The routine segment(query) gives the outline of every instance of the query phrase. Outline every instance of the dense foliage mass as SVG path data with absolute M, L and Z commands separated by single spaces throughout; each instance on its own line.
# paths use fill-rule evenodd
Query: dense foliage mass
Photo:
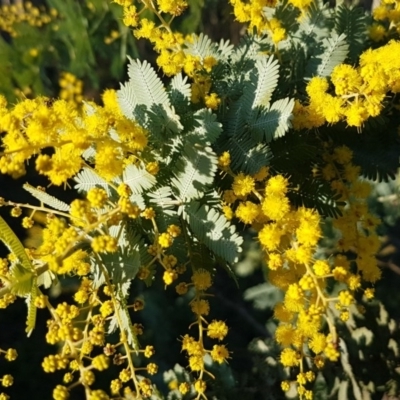
M 285 398 L 284 392 L 309 400 L 319 396 L 321 384 L 325 395 L 364 399 L 396 392 L 398 380 L 398 329 L 382 310 L 378 320 L 373 318 L 375 289 L 382 272 L 375 257 L 382 243 L 376 231 L 381 222 L 367 207 L 373 181 L 392 180 L 399 166 L 400 1 L 386 0 L 370 15 L 359 8 L 343 5 L 332 8 L 316 0 L 264 1 L 231 0 L 232 13 L 248 29 L 237 46 L 222 40 L 216 43 L 204 34 L 182 34 L 175 23 L 190 5 L 184 0 L 114 0 L 120 31 L 107 36 L 103 45 L 110 45 L 123 35 L 122 50 L 110 67 L 117 74 L 129 46 L 136 39 L 147 39 L 156 51 L 155 66 L 146 60 L 129 58 L 127 81 L 117 90 L 104 90 L 101 105 L 82 96 L 82 82 L 70 72 L 93 65 L 82 63 L 89 50 L 85 37 L 67 43 L 68 52 L 80 48 L 74 57 L 76 65 L 59 77 L 60 97 L 28 96 L 45 88 L 25 77 L 25 98 L 13 102 L 21 93 L 9 87 L 0 98 L 1 173 L 18 180 L 28 172 L 42 176 L 53 186 L 75 188 L 71 203 L 43 188 L 24 183 L 22 187 L 40 203 L 18 204 L 11 198 L 0 198 L 2 210 L 8 207 L 25 229 L 41 236 L 37 244 L 28 249 L 0 216 L 0 237 L 10 251 L 0 262 L 0 307 L 4 309 L 21 297 L 28 304 L 27 336 L 35 329 L 37 312 L 48 311 L 46 342 L 57 347 L 42 360 L 45 373 L 64 372 L 53 392 L 53 400 L 65 400 L 82 388 L 87 399 L 182 399 L 233 398 L 228 361 L 235 358 L 227 341 L 230 320 L 212 317 L 219 291 L 213 287 L 217 269 L 224 268 L 233 280 L 250 239 L 262 255 L 264 279 L 276 288 L 273 307 L 275 345 L 264 343 L 264 378 L 280 382 L 265 398 Z M 191 309 L 191 323 L 178 339 L 187 362 L 163 373 L 164 385 L 156 378 L 161 365 L 151 360 L 160 349 L 147 341 L 146 326 L 136 313 L 146 313 L 145 291 L 139 282 L 150 288 L 160 277 L 164 291 L 171 291 Z M 19 27 L 28 20 L 30 30 L 63 24 L 67 33 L 70 27 L 64 14 L 79 9 L 73 2 L 50 1 L 51 9 L 17 6 L 3 8 L 0 23 L 18 45 Z M 54 287 L 67 287 L 73 276 L 75 283 L 72 299 L 60 302 L 49 295 Z M 39 68 L 32 59 L 42 57 L 42 63 L 55 59 L 32 47 L 26 55 L 26 68 Z M 384 372 L 379 381 L 367 368 L 354 369 L 352 363 L 373 362 Z M 96 387 L 96 376 L 111 368 L 114 374 L 107 389 Z M 1 349 L 8 361 L 17 359 L 16 348 Z M 371 331 L 379 335 L 379 348 L 371 352 Z M 101 1 L 84 4 L 95 16 Z M 14 378 L 8 374 L 1 379 L 3 387 L 11 386 Z M 101 25 L 93 16 L 89 19 L 96 29 Z M 110 18 L 106 4 L 103 19 Z

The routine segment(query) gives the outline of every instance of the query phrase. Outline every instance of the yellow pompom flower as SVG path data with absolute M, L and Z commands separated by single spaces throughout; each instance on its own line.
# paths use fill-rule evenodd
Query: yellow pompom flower
M 172 245 L 173 241 L 173 240 L 172 236 L 168 233 L 162 233 L 158 238 L 158 243 L 161 247 L 166 248 L 170 247 Z
M 280 197 L 284 196 L 287 192 L 288 188 L 288 179 L 281 175 L 277 175 L 273 177 L 272 177 L 268 180 L 266 185 L 265 192 L 266 196 L 273 196 Z
M 238 218 L 243 222 L 246 224 L 251 224 L 257 217 L 259 215 L 260 209 L 258 205 L 249 201 L 245 201 L 247 202 L 241 202 L 238 206 L 235 213 L 237 218 Z
M 117 251 L 118 250 L 118 246 L 117 239 L 108 235 L 103 235 L 93 238 L 91 245 L 92 249 L 96 252 L 100 253 L 104 252 L 108 252 L 112 253 Z
M 123 24 L 129 27 L 136 27 L 138 23 L 138 16 L 136 8 L 133 4 L 123 8 Z
M 236 196 L 245 196 L 249 194 L 254 190 L 255 186 L 255 181 L 253 177 L 240 173 L 239 175 L 235 176 L 234 181 L 232 187 L 233 191 Z
M 194 314 L 201 315 L 208 315 L 209 313 L 210 308 L 209 303 L 207 300 L 201 299 L 195 299 L 190 303 L 191 309 Z
M 187 2 L 184 0 L 157 0 L 157 3 L 161 12 L 166 13 L 168 13 L 174 16 L 178 16 L 182 14 L 183 12 L 188 6 Z
M 205 103 L 206 107 L 211 109 L 213 110 L 217 110 L 221 102 L 221 100 L 216 93 L 211 93 L 210 95 L 206 95 L 205 98 Z
M 194 387 L 197 393 L 201 393 L 201 394 L 205 392 L 207 387 L 206 384 L 206 382 L 200 379 L 195 382 Z
M 299 365 L 300 360 L 301 358 L 299 354 L 294 350 L 290 348 L 286 348 L 281 352 L 280 359 L 280 360 L 284 367 L 293 367 Z
M 201 268 L 199 269 L 193 273 L 192 277 L 192 281 L 197 290 L 202 291 L 204 291 L 208 289 L 212 284 L 212 280 L 210 272 L 204 269 Z
M 207 331 L 207 336 L 211 338 L 220 340 L 220 341 L 224 339 L 228 332 L 228 328 L 224 321 L 213 320 L 208 326 Z
M 225 345 L 214 345 L 212 350 L 210 354 L 212 359 L 216 362 L 220 364 L 221 364 L 226 361 L 227 358 L 229 358 L 229 352 Z
M 110 363 L 110 359 L 104 354 L 101 354 L 93 358 L 92 363 L 93 368 L 98 370 L 99 371 L 103 371 L 107 369 L 109 367 Z

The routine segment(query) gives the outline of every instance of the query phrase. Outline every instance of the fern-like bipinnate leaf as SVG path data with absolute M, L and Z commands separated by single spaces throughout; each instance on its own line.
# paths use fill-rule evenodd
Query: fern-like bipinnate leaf
M 349 46 L 349 51 L 348 55 L 350 63 L 355 63 L 368 42 L 367 17 L 362 7 L 352 7 L 343 3 L 336 9 L 335 30 L 340 34 L 342 33 L 346 35 L 346 39 Z
M 324 3 L 320 0 L 314 0 L 302 14 L 298 35 L 300 44 L 306 49 L 310 47 L 313 48 L 313 45 L 320 42 L 324 38 L 328 37 L 333 26 L 333 22 L 331 10 L 328 7 L 328 3 Z
M 234 49 L 234 45 L 231 44 L 229 40 L 225 40 L 221 39 L 218 45 L 217 51 L 218 55 L 218 59 L 221 61 L 227 61 L 232 54 Z
M 27 183 L 25 183 L 22 187 L 37 199 L 44 204 L 57 210 L 62 211 L 68 212 L 70 208 L 71 207 L 67 204 L 43 191 L 32 186 Z
M 272 157 L 269 147 L 261 143 L 257 143 L 249 132 L 245 131 L 241 136 L 233 136 L 226 140 L 221 148 L 221 151 L 228 151 L 231 156 L 231 167 L 234 172 L 244 172 L 248 174 L 256 174 L 264 166 L 268 165 Z
M 200 242 L 205 244 L 215 255 L 220 257 L 228 263 L 232 263 L 236 262 L 241 251 L 241 246 L 244 239 L 235 232 L 235 228 L 225 217 L 220 210 L 203 205 L 193 200 L 189 205 L 185 207 L 183 216 L 187 221 L 191 230 L 195 236 Z
M 186 50 L 185 48 L 185 53 L 195 56 L 197 56 L 202 59 L 208 56 L 218 56 L 217 50 L 217 46 L 206 34 L 201 33 L 198 35 L 193 34 L 192 39 L 185 42 Z
M 154 104 L 160 104 L 167 107 L 170 106 L 168 95 L 162 82 L 153 68 L 147 61 L 140 62 L 140 61 L 129 58 L 128 73 L 130 80 L 126 83 L 121 85 L 121 87 L 117 94 L 119 104 L 122 111 L 125 116 L 132 119 L 134 111 L 137 105 L 143 105 L 149 108 Z
M 174 201 L 172 198 L 173 195 L 170 187 L 168 186 L 161 186 L 163 187 L 158 187 L 147 193 L 150 202 L 159 206 L 164 210 L 170 209 L 173 207 Z
M 272 55 L 267 58 L 258 59 L 256 63 L 256 68 L 258 73 L 258 77 L 254 100 L 253 103 L 252 108 L 260 107 L 269 107 L 271 98 L 274 91 L 277 85 L 279 76 L 279 63 Z
M 12 253 L 17 257 L 18 261 L 15 265 L 21 265 L 21 267 L 27 271 L 33 271 L 33 267 L 31 263 L 23 245 L 14 232 L 9 226 L 4 219 L 0 215 L 0 239 L 6 246 L 10 251 Z M 23 294 L 29 294 L 30 290 L 29 291 Z
M 109 197 L 111 193 L 109 184 L 102 178 L 90 168 L 85 167 L 73 178 L 77 183 L 74 188 L 80 193 L 87 193 L 91 189 L 95 187 L 102 187 L 107 193 Z
M 28 306 L 27 325 L 26 331 L 29 337 L 35 326 L 36 318 L 36 307 L 33 303 L 38 289 L 36 274 L 32 265 L 21 242 L 3 218 L 0 215 L 0 239 L 8 248 L 13 255 L 18 259 L 11 265 L 9 273 L 9 290 L 16 295 L 22 297 L 27 297 Z
M 172 78 L 169 85 L 168 89 L 168 93 L 172 106 L 178 109 L 178 110 L 188 106 L 190 102 L 191 96 L 191 85 L 187 81 L 187 77 L 182 77 L 184 76 L 180 73 Z
M 35 304 L 35 300 L 39 292 L 37 285 L 37 281 L 34 277 L 30 293 L 26 299 L 28 310 L 26 324 L 26 332 L 28 337 L 30 336 L 35 327 L 36 323 L 37 312 L 37 308 Z
M 211 148 L 193 144 L 189 142 L 185 144 L 182 150 L 182 155 L 177 161 L 175 166 L 177 171 L 171 181 L 172 185 L 177 189 L 179 199 L 185 201 L 200 197 L 202 192 L 206 190 L 213 183 L 217 168 L 217 157 Z
M 267 111 L 261 109 L 259 115 L 255 114 L 257 118 L 254 118 L 248 122 L 249 129 L 255 140 L 259 142 L 264 141 L 268 143 L 275 138 L 284 136 L 291 126 L 290 122 L 294 105 L 294 100 L 292 99 L 286 98 L 275 101 Z
M 311 57 L 306 68 L 307 76 L 310 78 L 315 75 L 323 77 L 327 77 L 330 76 L 335 66 L 343 62 L 347 56 L 349 47 L 347 43 L 345 34 L 337 35 L 334 31 L 329 38 L 324 39 L 322 44 L 324 51 L 321 55 Z
M 217 140 L 220 135 L 222 131 L 222 125 L 218 122 L 215 114 L 211 112 L 211 110 L 203 108 L 197 111 L 194 115 L 194 130 L 190 133 L 195 136 L 200 143 L 205 144 L 213 144 Z
M 134 60 L 129 58 L 130 62 L 128 66 L 128 74 L 131 84 L 136 88 L 136 104 L 142 104 L 149 107 L 154 104 L 161 104 L 170 105 L 167 93 L 161 80 L 150 63 L 145 60 L 141 63 L 140 60 Z
M 122 181 L 129 186 L 133 194 L 140 194 L 149 189 L 156 183 L 156 178 L 148 172 L 143 168 L 140 168 L 135 165 L 129 164 L 125 169 L 123 173 Z

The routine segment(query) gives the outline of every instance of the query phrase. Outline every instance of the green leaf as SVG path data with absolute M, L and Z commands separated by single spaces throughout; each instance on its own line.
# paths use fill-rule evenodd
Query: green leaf
M 10 288 L 11 292 L 12 292 L 18 296 L 22 297 L 30 294 L 35 281 L 35 272 L 31 269 L 26 269 L 21 263 L 17 262 L 10 267 Z
M 313 45 L 318 44 L 322 38 L 328 37 L 333 27 L 332 12 L 328 7 L 328 3 L 324 3 L 319 0 L 314 0 L 302 13 L 301 21 L 299 29 L 299 42 L 305 49 L 308 53 L 308 48 L 313 48 Z
M 243 135 L 231 137 L 226 141 L 220 151 L 228 151 L 231 156 L 231 167 L 234 172 L 238 172 L 242 171 L 248 174 L 255 174 L 264 166 L 268 165 L 272 157 L 269 147 L 263 144 L 256 144 L 256 141 L 252 137 L 250 133 L 245 131 Z
M 198 35 L 193 35 L 191 41 L 186 41 L 185 44 L 186 46 L 185 53 L 200 57 L 201 59 L 210 56 L 216 56 L 217 50 L 217 45 L 206 35 L 202 33 Z
M 217 170 L 217 157 L 211 148 L 193 144 L 189 142 L 182 148 L 182 155 L 177 161 L 175 165 L 175 177 L 171 179 L 172 185 L 177 189 L 179 198 L 183 201 L 200 197 L 202 192 L 212 184 Z
M 68 212 L 70 208 L 70 206 L 69 205 L 41 190 L 36 188 L 32 186 L 27 183 L 23 184 L 23 188 L 31 194 L 37 199 L 41 202 L 57 210 L 62 211 Z
M 203 144 L 213 144 L 218 138 L 222 131 L 222 124 L 218 122 L 215 114 L 208 109 L 204 108 L 197 111 L 194 115 L 194 130 L 190 134 L 194 136 L 197 140 L 199 142 Z
M 115 313 L 111 318 L 108 329 L 108 334 L 112 333 L 118 328 L 126 334 L 128 342 L 134 350 L 138 350 L 140 346 L 139 347 L 139 342 L 133 328 L 132 322 L 127 307 L 126 300 L 120 289 L 117 292 L 117 304 L 115 312 L 118 313 L 119 319 L 116 318 Z M 122 324 L 119 327 L 119 321 Z
M 35 300 L 37 296 L 38 292 L 37 284 L 36 282 L 36 278 L 35 278 L 32 286 L 30 295 L 28 296 L 26 300 L 28 308 L 27 318 L 26 323 L 26 332 L 28 337 L 29 337 L 34 329 L 36 324 L 37 308 L 35 305 Z
M 0 239 L 17 258 L 22 265 L 17 268 L 22 268 L 27 271 L 33 271 L 34 269 L 27 254 L 23 245 L 14 232 L 9 226 L 4 219 L 0 215 Z M 29 289 L 25 294 L 30 293 L 30 287 Z M 18 262 L 14 265 L 20 265 Z
M 308 77 L 316 75 L 323 77 L 330 76 L 335 66 L 341 63 L 346 59 L 348 52 L 349 47 L 346 41 L 346 35 L 344 34 L 338 35 L 334 32 L 331 33 L 331 38 L 324 39 L 322 44 L 323 50 L 323 55 L 314 56 L 310 59 L 306 68 L 306 72 Z
M 187 76 L 183 77 L 184 76 L 180 73 L 172 78 L 168 89 L 168 93 L 170 98 L 171 104 L 176 107 L 177 105 L 184 104 L 189 104 L 191 97 L 191 85 L 186 81 L 188 80 Z
M 135 165 L 129 164 L 125 169 L 123 173 L 122 181 L 129 186 L 133 194 L 139 194 L 146 190 L 150 189 L 156 182 L 156 178 L 145 170 L 144 168 L 140 168 Z
M 294 99 L 285 98 L 274 102 L 268 111 L 260 110 L 259 116 L 255 113 L 256 117 L 253 121 L 249 121 L 249 129 L 256 141 L 266 141 L 267 143 L 276 138 L 284 136 L 291 126 L 290 122 L 294 105 Z
M 368 23 L 366 14 L 363 8 L 358 6 L 350 6 L 343 3 L 336 9 L 335 24 L 335 30 L 340 34 L 342 33 L 346 35 L 346 39 L 349 46 L 349 62 L 355 63 L 368 42 Z
M 161 186 L 163 187 L 158 187 L 158 188 L 147 193 L 147 195 L 150 199 L 150 203 L 154 203 L 160 207 L 164 210 L 170 209 L 173 205 L 172 194 L 171 188 L 168 186 Z
M 107 193 L 109 197 L 111 194 L 110 185 L 102 178 L 96 173 L 92 169 L 84 167 L 73 179 L 78 183 L 74 187 L 78 192 L 82 193 L 87 193 L 91 189 L 95 187 L 102 187 Z
M 160 104 L 166 106 L 170 106 L 168 95 L 161 80 L 156 73 L 151 65 L 146 60 L 141 63 L 140 61 L 129 58 L 130 63 L 128 69 L 129 81 L 123 85 L 117 93 L 119 104 L 124 115 L 129 118 L 132 118 L 136 105 L 145 105 L 150 109 L 153 104 Z
M 279 76 L 279 64 L 277 60 L 272 55 L 267 58 L 263 58 L 256 61 L 256 67 L 258 74 L 257 87 L 256 85 L 255 95 L 253 103 L 252 108 L 255 108 L 260 106 L 265 107 L 269 107 L 271 98 L 274 91 L 277 85 Z
M 206 245 L 213 253 L 229 263 L 237 262 L 241 247 L 244 239 L 235 232 L 235 227 L 229 223 L 221 211 L 214 208 L 211 208 L 206 205 L 201 205 L 197 201 L 193 201 L 189 205 L 184 207 L 184 217 L 188 223 L 192 232 L 198 240 Z
M 232 54 L 234 49 L 234 45 L 231 44 L 229 40 L 225 40 L 221 39 L 218 45 L 217 52 L 219 54 L 218 59 L 222 61 L 222 60 L 227 61 Z

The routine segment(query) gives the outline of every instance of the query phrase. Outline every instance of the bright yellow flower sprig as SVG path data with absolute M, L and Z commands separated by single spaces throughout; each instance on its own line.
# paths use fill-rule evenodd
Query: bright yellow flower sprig
M 41 97 L 31 100 L 27 99 L 15 105 L 12 109 L 8 109 L 5 98 L 0 95 L 0 130 L 5 133 L 2 138 L 4 151 L 0 155 L 0 172 L 17 178 L 25 174 L 25 162 L 37 155 L 35 167 L 39 174 L 47 176 L 52 184 L 61 185 L 80 171 L 84 164 L 83 153 L 94 145 L 97 152 L 94 161 L 94 166 L 98 174 L 108 182 L 121 174 L 125 166 L 140 160 L 139 154 L 147 145 L 147 132 L 133 121 L 128 119 L 121 114 L 117 103 L 115 90 L 108 90 L 103 95 L 104 107 L 91 103 L 81 110 L 77 110 L 74 105 L 64 100 L 51 101 L 47 98 Z M 54 154 L 42 153 L 42 150 L 49 147 L 54 148 Z M 115 130 L 117 137 L 109 135 L 111 129 Z
M 213 378 L 213 375 L 205 369 L 204 358 L 208 353 L 214 361 L 221 364 L 229 358 L 229 352 L 225 345 L 219 344 L 214 345 L 211 350 L 207 350 L 204 346 L 203 340 L 205 335 L 213 339 L 223 340 L 227 334 L 228 328 L 225 322 L 214 320 L 209 323 L 205 318 L 209 313 L 210 307 L 206 292 L 212 285 L 212 278 L 210 272 L 205 269 L 197 269 L 192 276 L 192 282 L 188 283 L 181 281 L 176 286 L 176 290 L 179 295 L 183 295 L 187 293 L 188 289 L 193 286 L 195 290 L 195 295 L 190 304 L 192 312 L 196 315 L 196 321 L 189 327 L 198 326 L 198 340 L 189 335 L 185 335 L 182 340 L 182 350 L 187 352 L 189 360 L 189 367 L 192 372 L 198 373 L 198 377 L 193 386 L 197 394 L 196 399 L 207 399 L 205 394 L 207 386 L 203 376 L 206 374 Z M 149 209 L 141 214 L 152 221 L 155 232 L 155 242 L 147 250 L 154 257 L 146 266 L 142 266 L 138 275 L 139 279 L 146 280 L 152 273 L 152 267 L 157 262 L 164 268 L 163 281 L 167 287 L 177 281 L 178 277 L 184 273 L 189 262 L 184 265 L 177 265 L 177 259 L 174 255 L 165 253 L 172 244 L 175 238 L 181 235 L 181 229 L 175 225 L 170 225 L 166 232 L 160 233 L 156 224 L 154 217 L 154 211 Z M 190 384 L 186 382 L 179 385 L 178 389 L 184 395 L 190 391 Z
M 187 6 L 186 2 L 181 0 L 177 1 L 165 0 L 158 1 L 156 5 L 152 0 L 143 0 L 139 2 L 143 7 L 138 13 L 136 6 L 131 4 L 132 1 L 118 0 L 115 2 L 123 6 L 124 16 L 123 22 L 126 26 L 134 28 L 134 34 L 137 39 L 141 38 L 148 39 L 153 45 L 155 50 L 160 54 L 157 59 L 157 63 L 167 76 L 173 76 L 182 70 L 185 60 L 185 55 L 182 50 L 182 46 L 185 40 L 181 33 L 173 32 L 170 26 L 175 17 L 184 11 Z M 138 18 L 146 10 L 152 12 L 160 22 L 159 26 L 154 22 L 146 18 Z M 164 14 L 169 14 L 168 22 L 164 17 Z
M 92 389 L 96 379 L 95 371 L 104 371 L 112 365 L 124 367 L 120 370 L 118 378 L 111 381 L 110 388 L 112 396 L 119 396 L 121 391 L 145 397 L 151 396 L 153 390 L 151 381 L 138 375 L 140 371 L 144 370 L 150 375 L 157 373 L 158 368 L 156 364 L 150 363 L 144 368 L 135 368 L 131 355 L 132 351 L 124 331 L 120 332 L 120 342 L 114 344 L 106 341 L 106 333 L 105 324 L 112 318 L 116 318 L 119 325 L 121 321 L 117 310 L 119 303 L 115 296 L 114 287 L 106 275 L 106 283 L 102 290 L 94 288 L 93 282 L 87 278 L 83 278 L 80 286 L 74 297 L 75 301 L 81 308 L 73 304 L 62 303 L 55 308 L 51 305 L 48 298 L 42 295 L 35 300 L 38 308 L 47 308 L 50 312 L 52 317 L 48 322 L 48 332 L 45 340 L 50 344 L 58 344 L 62 347 L 59 353 L 45 357 L 41 366 L 46 373 L 52 373 L 58 370 L 67 370 L 63 379 L 64 385 L 57 385 L 53 392 L 53 400 L 63 400 L 68 398 L 72 389 L 78 385 L 84 386 L 86 398 L 109 398 L 105 391 Z M 153 346 L 148 346 L 143 350 L 138 350 L 148 359 L 154 354 Z M 128 307 L 136 311 L 143 309 L 143 303 L 136 300 L 133 305 Z M 143 327 L 138 324 L 133 324 L 132 328 L 136 335 L 143 334 Z M 97 349 L 102 349 L 102 353 L 95 356 L 90 355 Z M 129 386 L 130 381 L 133 385 Z
M 191 43 L 195 40 L 196 36 L 195 34 L 185 37 L 179 32 L 173 32 L 171 28 L 171 24 L 175 17 L 181 14 L 188 6 L 187 2 L 183 0 L 157 0 L 156 3 L 151 0 L 141 0 L 139 3 L 143 6 L 139 12 L 134 4 L 133 6 L 131 1 L 119 0 L 114 1 L 124 7 L 124 17 L 123 21 L 126 26 L 134 28 L 133 32 L 136 38 L 149 40 L 152 44 L 155 50 L 159 55 L 156 60 L 157 64 L 162 70 L 166 76 L 173 76 L 183 71 L 187 75 L 193 80 L 192 89 L 192 100 L 195 104 L 203 100 L 207 108 L 217 109 L 221 101 L 215 93 L 210 92 L 211 88 L 211 83 L 210 74 L 213 67 L 217 64 L 217 60 L 213 54 L 208 54 L 202 57 L 190 53 L 186 47 L 186 43 Z M 154 14 L 155 18 L 159 21 L 159 25 L 147 18 L 139 18 L 147 10 Z
M 18 35 L 15 27 L 17 24 L 26 23 L 31 26 L 39 28 L 48 24 L 58 16 L 57 10 L 51 8 L 48 12 L 44 7 L 36 7 L 30 2 L 17 2 L 14 4 L 3 4 L 0 8 L 0 28 L 1 30 L 9 33 L 12 37 L 16 37 Z
M 112 381 L 110 387 L 111 394 L 117 396 L 121 391 L 149 398 L 154 390 L 150 380 L 139 375 L 142 370 L 151 375 L 157 373 L 158 368 L 156 364 L 150 363 L 145 367 L 135 368 L 132 356 L 133 352 L 142 353 L 145 358 L 150 358 L 154 353 L 154 347 L 148 346 L 143 350 L 133 350 L 122 321 L 123 301 L 118 296 L 118 291 L 100 257 L 100 253 L 115 253 L 118 249 L 117 239 L 109 234 L 109 228 L 114 225 L 123 224 L 123 218 L 137 219 L 140 214 L 155 218 L 150 209 L 142 212 L 137 205 L 129 201 L 130 191 L 128 185 L 122 184 L 117 189 L 118 199 L 111 201 L 104 189 L 96 188 L 89 190 L 85 199 L 74 200 L 71 204 L 69 214 L 63 212 L 48 210 L 41 206 L 20 205 L 2 200 L 2 205 L 13 206 L 12 215 L 18 218 L 22 213 L 13 211 L 24 208 L 48 212 L 47 222 L 42 234 L 42 243 L 37 249 L 27 252 L 39 276 L 45 273 L 78 276 L 82 281 L 74 296 L 75 304 L 63 303 L 54 308 L 47 297 L 39 293 L 35 300 L 35 306 L 39 308 L 48 308 L 51 316 L 47 323 L 48 331 L 45 338 L 49 344 L 61 346 L 58 354 L 46 356 L 41 365 L 46 373 L 69 369 L 64 376 L 64 385 L 58 385 L 53 392 L 53 400 L 63 400 L 68 398 L 71 390 L 78 385 L 83 385 L 87 399 L 108 398 L 104 391 L 91 388 L 95 381 L 95 371 L 104 371 L 112 364 L 125 367 L 119 372 L 119 378 Z M 12 279 L 10 264 L 16 259 L 11 254 L 8 260 L 0 260 L 0 278 L 5 290 Z M 120 341 L 116 343 L 106 342 L 106 325 L 111 319 L 115 319 L 120 331 Z M 93 258 L 105 282 L 100 288 L 93 280 Z M 127 305 L 126 310 L 140 311 L 144 306 L 143 301 L 138 299 L 131 305 Z M 89 241 L 92 249 L 91 253 L 75 246 L 85 240 Z M 15 298 L 15 294 L 10 298 L 3 292 L 2 305 L 6 308 Z M 129 322 L 134 334 L 139 335 L 143 333 L 143 329 L 140 325 Z M 16 353 L 9 349 L 6 355 L 6 359 L 16 358 Z M 168 233 L 176 236 L 179 232 L 172 225 Z M 93 357 L 92 352 L 102 348 L 104 353 Z M 28 229 L 33 226 L 23 221 L 23 225 Z M 34 214 L 27 217 L 34 222 Z M 158 239 L 162 248 L 163 241 Z
M 360 62 L 358 68 L 347 64 L 341 64 L 335 67 L 331 75 L 330 80 L 334 90 L 330 89 L 330 84 L 327 78 L 319 77 L 312 78 L 307 86 L 307 93 L 309 97 L 309 105 L 303 105 L 297 101 L 294 110 L 293 128 L 298 129 L 308 129 L 321 126 L 325 123 L 333 124 L 343 120 L 350 126 L 360 128 L 369 117 L 375 117 L 380 114 L 390 93 L 400 93 L 400 57 L 400 41 L 393 41 L 375 50 L 369 49 L 360 55 Z
M 276 18 L 272 18 L 268 19 L 265 12 L 265 7 L 270 7 L 272 8 L 276 6 L 277 2 L 276 0 L 251 0 L 247 1 L 237 0 L 230 0 L 230 2 L 233 6 L 233 10 L 237 21 L 241 23 L 248 23 L 248 30 L 251 34 L 255 30 L 259 34 L 268 33 L 271 37 L 272 41 L 276 44 L 287 38 L 287 34 L 286 30 L 282 25 L 282 21 Z M 298 8 L 302 11 L 306 10 L 312 2 L 311 0 L 290 0 L 289 2 L 294 6 Z
M 331 182 L 333 188 L 343 195 L 342 201 L 347 201 L 347 205 L 343 210 L 343 216 L 334 220 L 333 224 L 341 233 L 338 248 L 339 252 L 333 260 L 316 259 L 314 256 L 319 240 L 322 236 L 320 215 L 314 210 L 303 207 L 295 208 L 291 205 L 287 196 L 290 189 L 288 179 L 281 175 L 268 176 L 268 170 L 261 170 L 255 177 L 241 173 L 235 175 L 229 170 L 230 153 L 223 153 L 218 160 L 220 168 L 234 177 L 232 190 L 226 190 L 223 195 L 225 215 L 229 218 L 237 217 L 243 223 L 251 225 L 258 233 L 258 239 L 265 254 L 265 261 L 268 267 L 268 280 L 285 293 L 283 302 L 275 306 L 275 317 L 280 323 L 275 334 L 277 342 L 284 347 L 279 361 L 286 367 L 294 367 L 298 369 L 297 380 L 297 391 L 302 398 L 312 399 L 310 385 L 314 380 L 318 369 L 322 368 L 326 359 L 334 362 L 339 359 L 338 338 L 335 326 L 335 313 L 338 309 L 341 321 L 347 321 L 350 316 L 350 308 L 355 302 L 355 292 L 361 289 L 363 281 L 373 283 L 381 276 L 374 257 L 379 247 L 379 242 L 374 230 L 378 221 L 368 211 L 364 201 L 369 192 L 369 184 L 357 181 L 361 169 L 351 164 L 352 153 L 346 147 L 336 148 L 332 155 L 326 154 L 324 159 L 328 163 L 321 173 Z M 333 279 L 341 286 L 342 290 L 337 294 L 327 292 L 327 282 Z M 348 260 L 344 254 L 350 250 L 357 253 L 355 260 Z M 373 295 L 373 288 L 367 288 L 364 293 L 369 300 Z M 289 381 L 284 381 L 281 387 L 288 391 L 290 387 Z M 350 267 L 354 261 L 358 264 L 356 272 Z
M 16 360 L 18 356 L 17 352 L 14 348 L 10 348 L 6 350 L 0 349 L 0 354 L 4 355 L 5 360 L 11 362 Z M 13 381 L 13 376 L 9 374 L 7 374 L 0 378 L 1 385 L 4 387 L 8 387 L 13 385 L 14 379 Z M 0 393 L 0 400 L 5 400 L 9 399 L 9 396 L 4 393 Z M 3 264 L 5 260 L 0 260 L 0 263 Z
M 196 319 L 190 327 L 198 326 L 198 339 L 190 335 L 186 334 L 182 339 L 182 350 L 187 353 L 189 361 L 189 369 L 193 372 L 197 373 L 198 377 L 194 383 L 194 389 L 197 394 L 196 399 L 207 399 L 205 394 L 207 387 L 205 379 L 205 374 L 209 375 L 212 379 L 214 377 L 205 367 L 205 356 L 208 354 L 214 362 L 221 364 L 225 362 L 229 357 L 229 352 L 227 348 L 224 344 L 215 344 L 211 350 L 206 349 L 204 343 L 204 337 L 207 336 L 212 339 L 216 339 L 221 342 L 226 336 L 228 332 L 228 327 L 224 321 L 216 320 L 208 322 L 206 318 L 210 310 L 210 306 L 207 297 L 211 296 L 205 292 L 212 286 L 212 277 L 210 272 L 206 269 L 200 268 L 193 272 L 191 283 L 180 282 L 176 287 L 177 293 L 181 295 L 185 294 L 190 286 L 193 286 L 195 290 L 195 295 L 190 304 L 192 312 L 196 315 Z M 190 390 L 190 385 L 187 383 L 181 383 L 178 388 L 182 395 L 187 394 Z
M 82 97 L 83 91 L 83 81 L 78 78 L 72 74 L 67 72 L 63 72 L 59 80 L 60 90 L 59 95 L 60 99 L 64 100 L 73 105 L 77 107 L 82 105 L 83 95 Z
M 380 279 L 381 271 L 377 265 L 375 256 L 380 248 L 380 241 L 375 230 L 381 221 L 369 212 L 366 200 L 370 194 L 371 186 L 368 182 L 359 179 L 360 168 L 352 163 L 353 153 L 345 145 L 334 149 L 327 148 L 324 157 L 326 165 L 321 172 L 323 178 L 327 180 L 335 191 L 341 195 L 341 199 L 346 204 L 342 210 L 342 216 L 333 219 L 333 226 L 341 233 L 336 248 L 339 253 L 353 252 L 356 256 L 348 262 L 340 253 L 335 263 L 341 267 L 340 277 L 336 280 L 346 283 L 350 290 L 355 291 L 361 289 L 362 280 L 373 284 Z M 357 273 L 352 273 L 351 263 L 355 263 Z M 366 297 L 370 298 L 372 287 L 366 290 Z
M 383 0 L 377 7 L 373 9 L 372 14 L 375 21 L 370 28 L 370 36 L 373 40 L 378 42 L 383 40 L 388 37 L 396 36 L 400 34 L 400 2 L 396 0 Z

